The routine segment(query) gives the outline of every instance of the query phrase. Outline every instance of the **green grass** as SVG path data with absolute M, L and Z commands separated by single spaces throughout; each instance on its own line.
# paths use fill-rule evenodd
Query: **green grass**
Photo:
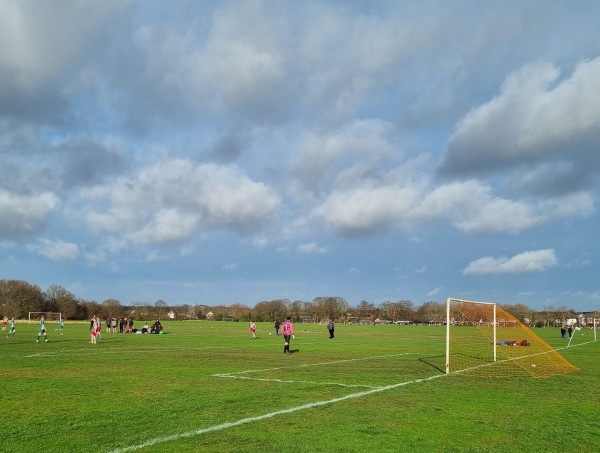
M 559 351 L 580 371 L 547 379 L 490 379 L 457 375 L 443 376 L 445 329 L 437 326 L 336 326 L 336 338 L 329 341 L 326 326 L 297 324 L 290 357 L 282 355 L 283 337 L 270 336 L 271 324 L 258 324 L 258 339 L 252 340 L 245 323 L 165 322 L 167 335 L 137 335 L 105 334 L 96 346 L 89 343 L 88 323 L 66 323 L 64 336 L 58 335 L 53 324 L 48 324 L 50 343 L 35 344 L 36 326 L 19 323 L 15 339 L 0 338 L 0 375 L 3 415 L 0 431 L 2 446 L 18 452 L 111 452 L 148 445 L 133 451 L 190 452 L 411 452 L 420 451 L 471 452 L 552 452 L 574 447 L 581 452 L 597 452 L 600 447 L 600 407 L 598 399 L 600 341 Z M 536 333 L 558 349 L 566 344 L 556 329 L 536 329 Z

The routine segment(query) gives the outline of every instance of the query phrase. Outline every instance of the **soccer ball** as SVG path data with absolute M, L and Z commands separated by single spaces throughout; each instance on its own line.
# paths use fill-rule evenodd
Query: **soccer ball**
M 269 333 L 269 337 L 270 336 L 273 334 Z

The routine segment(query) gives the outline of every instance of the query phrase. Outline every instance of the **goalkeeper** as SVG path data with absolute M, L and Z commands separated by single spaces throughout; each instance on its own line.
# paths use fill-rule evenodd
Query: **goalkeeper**
M 288 316 L 286 320 L 282 324 L 281 328 L 284 338 L 284 354 L 290 355 L 290 339 L 294 337 L 294 332 L 293 325 L 291 321 L 291 317 Z

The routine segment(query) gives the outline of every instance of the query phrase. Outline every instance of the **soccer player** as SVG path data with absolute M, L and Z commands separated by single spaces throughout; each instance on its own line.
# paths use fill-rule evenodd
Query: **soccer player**
M 7 335 L 7 338 L 9 338 L 11 334 L 14 339 L 16 329 L 15 328 L 15 322 L 14 317 L 12 317 L 9 322 L 9 331 Z
M 45 324 L 45 317 L 42 315 L 40 319 L 39 326 L 38 337 L 37 335 L 36 343 L 39 343 L 40 336 L 43 335 L 46 343 L 48 342 L 47 334 Z
M 99 322 L 99 318 L 94 315 L 91 319 L 90 323 L 90 327 L 91 339 L 90 343 L 95 344 L 97 343 L 98 327 Z
M 252 338 L 256 339 L 255 330 L 256 332 L 256 326 L 254 322 L 252 321 L 250 321 L 249 325 L 249 329 L 252 335 Z
M 62 317 L 59 319 L 58 328 L 57 330 L 61 333 L 59 334 L 63 335 L 64 325 L 64 321 Z
M 95 316 L 95 321 L 96 337 L 98 339 L 102 339 L 101 328 L 101 320 L 99 316 Z
M 7 326 L 8 321 L 8 317 L 5 315 L 3 318 L 2 331 L 5 331 Z
M 330 320 L 327 326 L 329 333 L 329 338 L 332 339 L 334 338 L 334 331 L 335 325 L 333 319 L 330 319 Z
M 281 328 L 284 338 L 284 354 L 290 354 L 290 339 L 293 337 L 294 333 L 293 325 L 289 316 L 288 316 L 281 326 Z

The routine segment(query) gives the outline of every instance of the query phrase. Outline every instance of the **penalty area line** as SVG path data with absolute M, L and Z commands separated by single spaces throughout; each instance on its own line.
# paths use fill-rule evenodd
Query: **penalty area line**
M 319 382 L 300 380 L 288 380 L 272 378 L 256 378 L 244 376 L 238 376 L 223 374 L 217 374 L 213 377 L 218 377 L 225 378 L 257 381 L 268 382 L 287 383 L 294 384 L 298 383 L 307 384 L 318 385 L 333 386 L 337 386 L 349 388 L 369 388 L 373 389 L 376 388 L 380 388 L 380 386 L 375 386 L 356 384 L 347 384 L 331 382 Z
M 280 410 L 257 416 L 245 418 L 232 422 L 215 425 L 205 428 L 167 436 L 155 438 L 139 444 L 112 450 L 108 453 L 122 453 L 134 451 L 153 446 L 158 444 L 202 435 L 207 433 L 219 431 L 249 423 L 263 420 L 285 414 L 288 414 L 304 410 L 335 403 L 351 399 L 360 398 L 371 394 L 378 393 L 412 384 L 416 384 L 447 376 L 445 373 L 424 378 L 399 383 L 351 394 L 328 400 L 314 402 L 287 409 Z

